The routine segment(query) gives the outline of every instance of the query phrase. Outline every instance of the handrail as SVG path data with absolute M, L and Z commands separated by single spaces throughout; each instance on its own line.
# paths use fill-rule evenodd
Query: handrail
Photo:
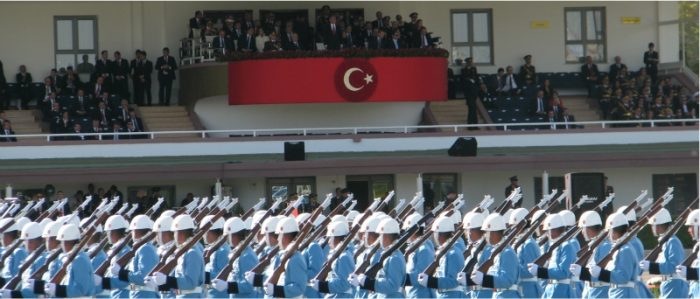
M 501 128 L 505 130 L 515 127 L 519 128 L 526 127 L 539 127 L 548 132 L 550 126 L 555 125 L 558 131 L 567 130 L 559 127 L 567 125 L 571 126 L 596 125 L 603 129 L 616 125 L 635 124 L 642 125 L 647 124 L 652 128 L 662 124 L 680 123 L 698 125 L 699 119 L 661 119 L 659 120 L 636 120 L 614 121 L 587 121 L 565 122 L 507 123 L 477 124 L 469 125 L 465 124 L 443 125 L 424 125 L 357 127 L 300 128 L 258 129 L 211 130 L 172 131 L 128 132 L 113 133 L 111 132 L 97 133 L 30 134 L 0 135 L 0 138 L 10 137 L 21 138 L 45 138 L 49 143 L 52 138 L 81 136 L 90 137 L 97 136 L 99 140 L 108 140 L 115 135 L 122 136 L 147 136 L 154 140 L 156 136 L 169 135 L 199 135 L 202 139 L 213 138 L 212 134 L 225 134 L 256 137 L 267 136 L 280 136 L 299 135 L 304 136 L 318 134 L 342 134 L 355 135 L 371 133 L 401 133 L 406 134 L 417 133 L 421 130 L 432 129 L 450 129 L 450 131 L 457 132 L 461 129 L 474 128 Z

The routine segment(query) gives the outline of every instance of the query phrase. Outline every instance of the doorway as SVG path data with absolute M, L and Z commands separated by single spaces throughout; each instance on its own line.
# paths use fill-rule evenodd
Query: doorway
M 383 199 L 391 190 L 394 190 L 394 179 L 393 175 L 353 175 L 353 176 L 346 176 L 347 188 L 354 196 L 357 201 L 356 210 L 362 212 L 370 205 L 373 199 L 379 197 Z M 390 210 L 390 207 L 393 206 L 393 199 L 392 204 L 388 205 L 385 212 Z

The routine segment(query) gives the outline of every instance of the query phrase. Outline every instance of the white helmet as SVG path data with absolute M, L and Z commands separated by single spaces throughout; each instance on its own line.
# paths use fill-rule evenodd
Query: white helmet
M 348 222 L 353 222 L 358 215 L 360 214 L 359 212 L 355 210 L 350 210 L 346 216 Z
M 381 220 L 381 216 L 375 215 L 370 215 L 372 216 L 368 217 L 362 225 L 360 229 L 361 232 L 367 232 L 376 233 L 377 228 Z
M 297 223 L 300 225 L 309 219 L 311 215 L 310 213 L 301 213 L 297 215 L 296 218 Z
M 299 232 L 299 226 L 293 217 L 283 217 L 285 218 L 279 220 L 276 227 L 275 233 L 279 235 L 281 234 Z
M 318 215 L 314 221 L 313 225 L 315 226 L 319 226 L 322 222 L 326 220 L 326 216 L 322 215 Z
M 232 217 L 225 221 L 223 228 L 225 236 L 226 235 L 237 233 L 243 230 L 247 229 L 245 222 L 240 219 L 242 218 L 236 217 Z
M 15 222 L 4 231 L 0 233 L 4 233 L 16 231 L 20 231 L 24 224 L 25 224 L 32 221 L 25 217 L 22 217 L 19 219 L 15 221 L 13 218 L 9 217 L 10 218 L 6 218 L 0 219 L 0 227 L 7 225 L 9 223 L 14 221 Z M 22 223 L 19 222 L 21 221 Z
M 414 213 L 412 214 L 407 216 L 404 221 L 403 224 L 402 229 L 406 230 L 407 229 L 408 229 L 417 223 L 423 217 L 418 213 Z
M 460 211 L 458 210 L 454 210 L 450 217 L 453 223 L 454 224 L 452 225 L 457 224 L 462 220 L 462 216 Z
M 171 231 L 172 225 L 173 220 L 172 217 L 165 215 L 161 215 L 154 223 L 153 227 L 153 231 L 156 232 L 167 232 Z
M 40 238 L 42 235 L 41 225 L 39 223 L 33 222 L 29 222 L 31 223 L 26 224 L 22 229 L 20 237 L 21 240 L 29 240 L 37 238 Z
M 557 214 L 549 214 L 545 219 L 543 223 L 543 230 L 547 231 L 548 230 L 564 227 L 565 226 L 562 218 L 561 215 Z
M 39 223 L 41 227 L 41 231 L 43 232 L 47 225 L 53 222 L 50 218 L 46 217 L 47 218 L 43 218 Z M 101 225 L 100 228 L 101 230 Z
M 129 224 L 124 218 L 123 216 L 119 215 L 112 215 L 106 220 L 104 230 L 107 231 L 117 230 L 122 229 L 127 229 L 128 231 Z
M 103 228 L 102 224 L 98 224 L 95 228 L 94 232 L 97 233 L 101 233 L 104 231 Z M 80 221 L 80 226 L 78 227 L 83 227 L 88 222 L 89 218 L 85 218 L 81 220 Z
M 575 214 L 572 211 L 564 209 L 566 210 L 563 210 L 558 213 L 562 218 L 565 227 L 571 227 L 576 225 L 576 218 Z
M 602 225 L 601 217 L 599 215 L 596 211 L 590 210 L 583 213 L 582 213 L 579 219 L 578 223 L 578 227 L 583 228 L 590 227 L 598 225 Z
M 484 216 L 482 213 L 476 212 L 469 212 L 464 216 L 463 221 L 463 228 L 466 229 L 481 229 L 484 220 Z
M 685 224 L 687 226 L 700 226 L 700 210 L 698 209 L 694 209 L 696 210 L 692 210 L 688 215 Z
M 14 229 L 21 232 L 22 228 L 27 224 L 33 221 L 26 217 L 20 217 L 20 218 L 16 220 L 14 225 L 12 225 L 16 228 Z
M 628 221 L 626 216 L 620 212 L 616 212 L 611 214 L 607 217 L 606 222 L 605 230 L 610 230 L 614 228 L 626 225 L 629 225 Z
M 348 221 L 346 217 L 344 215 L 338 214 L 336 215 L 335 215 L 331 218 L 331 222 L 341 221 L 346 222 Z M 325 221 L 325 218 L 324 219 Z
M 518 208 L 513 210 L 512 211 L 512 212 L 508 218 L 503 217 L 508 220 L 508 224 L 511 225 L 516 225 L 522 221 L 524 221 L 528 213 L 529 213 L 527 209 L 523 208 Z
M 543 214 L 545 214 L 545 210 L 540 209 L 536 211 L 535 211 L 530 219 L 531 223 L 535 221 L 537 219 Z
M 363 218 L 358 216 L 353 219 L 352 227 L 358 226 L 360 227 L 359 232 L 363 233 L 364 231 L 362 227 L 363 227 L 364 222 L 362 223 L 360 223 L 360 219 L 361 221 L 362 219 Z M 367 221 L 370 217 L 371 219 L 371 215 L 364 220 L 365 221 Z
M 66 224 L 61 227 L 58 231 L 57 235 L 57 239 L 58 241 L 62 241 L 79 240 L 81 236 L 80 237 L 80 232 L 78 227 L 74 224 L 70 223 L 71 224 Z
M 377 233 L 382 234 L 399 234 L 400 232 L 400 226 L 398 222 L 394 219 L 390 217 L 388 217 L 381 220 L 381 221 L 378 225 Z
M 253 221 L 252 217 L 248 217 L 244 220 L 242 220 L 245 226 L 245 229 L 250 230 L 251 230 L 253 225 Z
M 349 230 L 347 221 L 334 221 L 329 224 L 326 234 L 327 237 L 333 237 L 346 236 L 349 232 Z
M 514 209 L 509 209 L 502 215 L 506 222 L 506 224 L 509 220 L 511 215 L 514 211 Z M 489 215 L 491 214 L 486 214 Z
M 657 213 L 650 218 L 649 223 L 651 225 L 656 225 L 668 223 L 672 222 L 672 218 L 669 211 L 665 208 L 661 208 Z
M 164 216 L 173 218 L 173 216 L 174 216 L 176 212 L 173 210 L 166 210 L 162 212 L 159 217 L 163 217 Z
M 195 229 L 195 226 L 192 217 L 189 215 L 184 214 L 182 215 L 178 215 L 174 220 L 173 218 L 171 229 L 173 231 L 180 231 L 184 230 Z
M 505 217 L 502 216 L 498 213 L 492 213 L 485 218 L 483 222 L 481 230 L 486 231 L 498 231 L 505 230 L 506 228 L 506 224 Z
M 224 224 L 225 222 L 222 217 L 220 217 L 211 225 L 210 230 L 222 229 L 224 228 Z M 211 222 L 214 217 L 214 215 L 208 215 L 204 217 L 203 217 L 200 223 L 199 224 L 199 229 L 203 228 L 206 224 Z
M 253 216 L 248 218 L 248 219 L 252 219 L 252 222 L 250 226 L 249 225 L 249 229 L 252 229 L 252 224 L 255 224 L 263 222 L 262 218 L 264 217 L 267 212 L 268 211 L 261 210 L 254 212 Z M 270 218 L 269 216 L 268 218 Z
M 633 222 L 637 220 L 636 215 L 635 209 L 631 209 L 626 215 L 628 222 Z M 622 213 L 628 206 L 624 205 L 624 206 L 619 207 L 617 211 L 618 212 Z
M 275 230 L 278 222 L 281 219 L 275 216 L 272 216 L 267 218 L 263 221 L 261 229 L 261 233 L 266 234 L 275 233 Z
M 58 230 L 62 227 L 62 223 L 58 221 L 51 221 L 53 222 L 47 224 L 42 232 L 42 236 L 43 238 L 56 237 L 58 233 Z
M 132 220 L 129 227 L 130 231 L 131 230 L 152 229 L 154 222 L 146 215 L 136 215 Z
M 61 222 L 63 224 L 73 224 L 77 226 L 78 227 L 80 227 L 80 219 L 76 215 L 72 214 L 64 216 L 58 218 L 57 221 Z
M 435 219 L 432 224 L 432 231 L 437 233 L 450 232 L 454 232 L 454 224 L 453 220 L 449 217 L 442 215 Z

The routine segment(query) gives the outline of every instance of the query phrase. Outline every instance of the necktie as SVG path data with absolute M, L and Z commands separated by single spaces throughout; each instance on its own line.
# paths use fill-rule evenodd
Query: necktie
M 542 112 L 543 111 L 542 106 L 542 99 L 540 98 L 538 98 L 538 112 Z
M 336 30 L 335 29 L 335 25 L 333 24 L 331 24 L 331 26 L 333 34 L 335 34 Z
M 132 120 L 134 127 L 134 129 L 138 131 L 139 130 L 138 128 L 138 124 L 136 118 L 133 118 Z

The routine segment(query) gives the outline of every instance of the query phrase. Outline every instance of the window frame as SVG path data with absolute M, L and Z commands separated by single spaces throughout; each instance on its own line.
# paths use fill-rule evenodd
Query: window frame
M 594 7 L 564 7 L 564 56 L 565 64 L 581 64 L 587 55 L 587 46 L 594 44 L 602 44 L 604 48 L 602 56 L 600 60 L 594 60 L 594 63 L 607 63 L 608 51 L 607 36 L 607 29 L 606 8 L 601 6 Z M 601 11 L 602 38 L 599 40 L 588 40 L 588 30 L 586 14 L 589 11 Z M 581 40 L 573 40 L 571 41 L 567 39 L 568 31 L 568 12 L 579 12 L 580 16 L 581 36 Z M 567 60 L 566 52 L 569 45 L 582 45 L 584 51 L 582 56 L 576 61 Z
M 287 185 L 287 192 L 286 196 L 292 193 L 296 193 L 296 188 L 293 188 L 297 185 L 300 185 L 308 183 L 311 187 L 311 193 L 314 193 L 317 187 L 316 176 L 301 176 L 297 177 L 270 177 L 266 178 L 266 189 L 265 193 L 268 199 L 269 200 L 274 201 L 275 198 L 272 197 L 272 185 Z
M 98 36 L 99 38 L 98 15 L 80 15 L 66 16 L 60 15 L 62 16 L 54 16 L 53 24 L 54 30 L 53 29 L 54 43 L 54 67 L 58 68 L 58 61 L 56 57 L 59 55 L 74 55 L 75 59 L 73 65 L 72 63 L 73 68 L 77 70 L 77 65 L 81 62 L 78 57 L 82 57 L 82 55 L 93 55 L 93 59 L 96 60 L 99 52 L 99 43 Z M 59 21 L 72 21 L 73 48 L 70 50 L 58 50 L 58 27 L 57 25 Z M 78 23 L 83 20 L 93 21 L 93 49 L 89 50 L 83 50 L 79 49 L 79 38 Z
M 458 47 L 470 47 L 470 56 L 473 57 L 473 47 L 478 46 L 484 46 L 486 45 L 490 47 L 490 63 L 474 62 L 474 65 L 479 66 L 495 66 L 494 34 L 493 29 L 493 9 L 489 8 L 479 8 L 477 9 L 450 9 L 450 28 L 451 48 Z M 487 24 L 489 33 L 488 34 L 489 42 L 474 42 L 474 37 L 473 14 L 475 13 L 487 13 L 489 19 Z M 454 14 L 467 13 L 467 22 L 469 26 L 467 32 L 468 42 L 455 42 L 454 19 Z M 450 49 L 450 56 L 452 57 L 452 49 Z M 454 58 L 452 58 L 450 63 L 454 63 Z

